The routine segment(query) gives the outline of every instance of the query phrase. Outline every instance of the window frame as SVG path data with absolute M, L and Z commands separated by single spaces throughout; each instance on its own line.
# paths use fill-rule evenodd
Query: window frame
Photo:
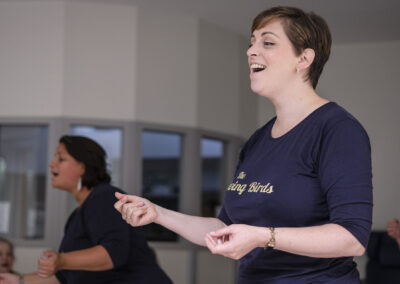
M 80 125 L 98 127 L 114 127 L 122 129 L 122 173 L 121 188 L 129 194 L 142 195 L 142 154 L 141 135 L 143 131 L 151 131 L 172 133 L 182 135 L 181 146 L 180 187 L 178 209 L 182 213 L 201 216 L 202 183 L 201 152 L 201 138 L 207 138 L 220 140 L 224 142 L 224 153 L 223 186 L 220 191 L 222 203 L 225 193 L 225 186 L 229 184 L 233 177 L 240 149 L 245 140 L 237 136 L 217 132 L 194 127 L 174 126 L 148 122 L 111 120 L 82 118 L 52 117 L 46 118 L 34 117 L 1 117 L 0 126 L 30 126 L 43 125 L 48 127 L 48 144 L 47 159 L 51 160 L 58 145 L 58 139 L 65 134 L 69 134 L 72 126 Z M 17 246 L 40 247 L 50 247 L 57 250 L 63 235 L 64 227 L 67 217 L 67 193 L 51 188 L 51 177 L 48 172 L 46 176 L 45 225 L 44 239 L 38 240 L 27 240 L 19 238 L 11 241 Z M 179 236 L 177 242 L 159 242 L 151 241 L 150 244 L 157 249 L 199 249 L 194 245 Z
M 208 139 L 218 141 L 222 143 L 223 147 L 222 159 L 221 160 L 222 166 L 222 170 L 221 174 L 222 176 L 221 183 L 221 187 L 219 190 L 219 200 L 221 205 L 223 204 L 224 194 L 224 188 L 227 184 L 227 176 L 229 176 L 228 172 L 227 171 L 227 160 L 228 162 L 227 156 L 227 152 L 226 148 L 229 143 L 229 140 L 227 143 L 227 140 L 215 137 L 207 134 L 200 137 L 200 147 L 201 145 L 202 139 Z M 202 206 L 203 200 L 203 189 L 202 183 L 203 181 L 201 179 L 201 188 L 202 192 L 200 202 L 200 206 Z M 203 160 L 201 156 L 200 159 L 200 163 L 201 169 L 202 171 L 202 166 Z M 201 210 L 200 215 L 198 216 L 202 216 L 202 211 Z
M 45 226 L 43 239 L 33 240 L 28 240 L 24 239 L 19 236 L 11 240 L 16 246 L 49 247 L 55 247 L 56 239 L 58 242 L 61 237 L 59 222 L 56 221 L 61 217 L 60 213 L 64 204 L 62 194 L 51 189 L 51 178 L 48 171 L 46 177 L 45 194 L 46 198 L 45 203 Z M 54 154 L 56 144 L 52 142 L 57 135 L 62 123 L 60 119 L 42 118 L 6 118 L 2 117 L 0 120 L 0 126 L 48 126 L 48 144 L 47 159 L 50 159 Z M 48 213 L 52 211 L 52 215 Z M 20 224 L 16 224 L 18 227 Z

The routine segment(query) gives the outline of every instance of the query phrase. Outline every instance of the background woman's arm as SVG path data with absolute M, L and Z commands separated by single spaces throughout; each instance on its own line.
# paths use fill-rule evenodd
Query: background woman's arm
M 35 273 L 29 273 L 31 274 L 27 274 L 23 275 L 24 280 L 24 284 L 60 284 L 60 283 L 56 277 L 54 276 L 45 279 L 40 277 Z M 0 284 L 19 284 L 19 276 L 15 274 L 7 273 L 0 273 Z
M 58 253 L 54 251 L 47 251 L 42 254 L 46 257 L 39 258 L 39 262 L 38 275 L 41 277 L 48 277 L 55 274 L 58 270 L 75 270 L 98 271 L 108 270 L 113 268 L 114 266 L 110 256 L 106 250 L 103 246 L 98 245 L 91 248 L 64 253 Z

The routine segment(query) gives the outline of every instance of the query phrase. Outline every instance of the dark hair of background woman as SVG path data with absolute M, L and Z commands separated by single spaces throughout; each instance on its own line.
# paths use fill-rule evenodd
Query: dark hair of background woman
M 60 138 L 59 143 L 64 144 L 69 154 L 79 162 L 83 163 L 85 166 L 85 172 L 82 178 L 82 185 L 89 189 L 89 190 L 98 185 L 104 183 L 110 184 L 111 178 L 107 171 L 106 158 L 107 155 L 104 149 L 98 144 L 94 141 L 86 137 L 78 136 L 65 135 Z

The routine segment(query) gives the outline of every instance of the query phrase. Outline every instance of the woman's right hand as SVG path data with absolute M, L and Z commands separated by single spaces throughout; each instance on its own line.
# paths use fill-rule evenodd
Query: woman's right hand
M 158 217 L 158 213 L 156 209 L 156 205 L 151 202 L 147 199 L 132 195 L 122 194 L 118 192 L 115 192 L 115 195 L 118 200 L 114 205 L 115 209 L 121 213 L 123 219 L 129 224 L 134 227 L 146 225 L 156 221 Z

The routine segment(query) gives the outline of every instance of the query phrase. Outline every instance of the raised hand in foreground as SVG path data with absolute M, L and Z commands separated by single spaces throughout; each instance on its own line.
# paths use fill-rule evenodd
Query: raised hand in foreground
M 123 219 L 129 224 L 134 227 L 146 225 L 156 221 L 158 217 L 157 206 L 148 200 L 137 196 L 122 194 L 116 191 L 115 195 L 118 200 L 114 205 L 115 209 L 121 213 Z

